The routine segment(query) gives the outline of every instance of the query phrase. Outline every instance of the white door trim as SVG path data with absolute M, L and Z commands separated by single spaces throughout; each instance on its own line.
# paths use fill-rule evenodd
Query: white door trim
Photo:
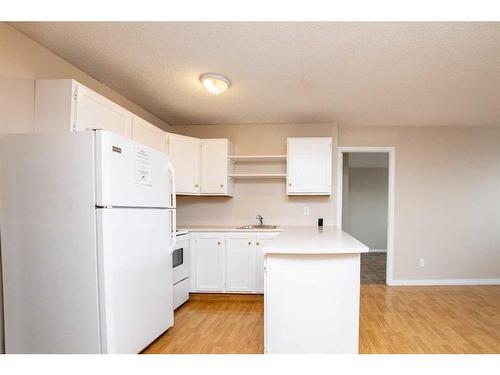
M 337 185 L 336 222 L 338 228 L 342 228 L 342 195 L 343 165 L 343 153 L 364 153 L 368 152 L 379 153 L 389 153 L 388 194 L 388 215 L 387 238 L 387 258 L 386 281 L 387 285 L 393 285 L 393 262 L 394 240 L 394 217 L 395 195 L 395 147 L 337 147 Z

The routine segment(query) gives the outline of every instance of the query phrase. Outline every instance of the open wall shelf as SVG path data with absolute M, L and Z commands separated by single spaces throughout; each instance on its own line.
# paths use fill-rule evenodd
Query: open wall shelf
M 287 155 L 244 155 L 239 156 L 229 156 L 228 158 L 234 162 L 236 163 L 245 162 L 271 162 L 286 161 L 287 157 Z
M 250 174 L 229 174 L 228 177 L 236 179 L 284 179 L 288 176 L 286 174 L 276 173 L 254 173 Z

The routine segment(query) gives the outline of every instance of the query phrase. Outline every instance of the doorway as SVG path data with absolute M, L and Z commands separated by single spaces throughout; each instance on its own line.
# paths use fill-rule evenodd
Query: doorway
M 369 247 L 370 251 L 361 255 L 361 283 L 382 283 L 392 285 L 393 255 L 394 199 L 394 179 L 395 151 L 393 147 L 338 147 L 337 181 L 337 226 L 362 242 Z

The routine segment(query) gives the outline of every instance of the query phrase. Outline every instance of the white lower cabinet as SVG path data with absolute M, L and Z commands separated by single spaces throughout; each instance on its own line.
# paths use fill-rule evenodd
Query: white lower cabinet
M 226 235 L 225 268 L 225 290 L 229 292 L 253 292 L 254 276 L 254 263 L 255 243 L 252 237 L 254 236 L 249 237 L 247 233 L 235 233 Z
M 278 235 L 278 233 L 261 233 L 256 236 L 256 240 L 255 245 L 256 250 L 254 253 L 254 260 L 255 268 L 254 266 L 255 278 L 255 283 L 254 288 L 257 293 L 264 293 L 264 256 L 263 249 L 265 245 Z
M 224 235 L 219 233 L 201 233 L 195 236 L 194 250 L 192 259 L 193 265 L 194 275 L 193 275 L 195 290 L 203 292 L 220 292 L 224 290 L 224 254 L 225 244 Z
M 215 233 L 199 232 L 201 233 L 192 233 L 191 239 L 192 257 L 191 292 L 264 293 L 264 257 L 262 250 L 266 243 L 270 241 L 280 233 L 278 232 L 250 232 L 237 232 Z

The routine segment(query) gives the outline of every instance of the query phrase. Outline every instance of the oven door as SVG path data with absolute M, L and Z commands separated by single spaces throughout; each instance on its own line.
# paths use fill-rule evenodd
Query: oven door
M 172 254 L 173 274 L 173 285 L 189 277 L 189 269 L 190 271 L 189 262 L 189 243 L 188 236 L 179 236 L 174 250 Z

